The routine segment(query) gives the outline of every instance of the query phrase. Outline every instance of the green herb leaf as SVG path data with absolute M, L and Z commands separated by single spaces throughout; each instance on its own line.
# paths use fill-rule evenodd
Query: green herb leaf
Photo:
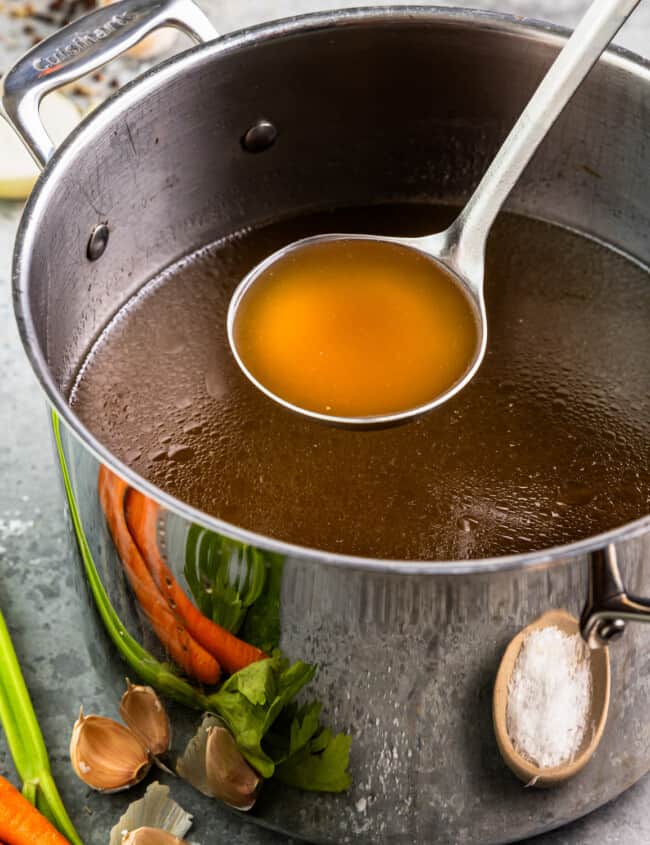
M 274 660 L 269 659 L 254 663 L 237 673 L 223 685 L 223 690 L 236 690 L 252 704 L 264 707 L 275 698 L 277 690 L 277 683 Z
M 265 778 L 271 777 L 275 769 L 274 759 L 261 748 L 263 739 L 284 708 L 314 676 L 317 667 L 298 661 L 291 666 L 281 655 L 252 664 L 229 678 L 218 691 L 208 698 L 208 709 L 220 716 L 227 724 L 245 758 Z
M 276 776 L 288 784 L 304 790 L 339 792 L 348 788 L 351 781 L 348 771 L 351 738 L 344 735 L 334 736 L 330 730 L 321 726 L 319 722 L 321 702 L 315 701 L 298 709 L 295 705 L 285 709 L 265 739 L 265 747 L 276 763 Z
M 291 724 L 290 731 L 289 756 L 292 756 L 306 746 L 319 729 L 319 718 L 322 707 L 321 702 L 315 701 L 310 704 L 304 705 L 296 714 Z
M 348 769 L 351 738 L 343 734 L 333 735 L 329 729 L 323 728 L 308 743 L 276 768 L 276 776 L 286 784 L 308 791 L 340 792 L 350 788 L 351 778 Z M 298 733 L 301 728 L 295 728 Z

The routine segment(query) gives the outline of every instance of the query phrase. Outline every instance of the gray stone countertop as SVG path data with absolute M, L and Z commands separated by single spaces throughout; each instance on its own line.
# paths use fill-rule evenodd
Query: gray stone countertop
M 47 743 L 57 784 L 80 834 L 87 845 L 107 844 L 109 831 L 130 800 L 140 796 L 142 787 L 126 795 L 100 796 L 86 789 L 74 776 L 67 755 L 70 731 L 81 701 L 88 712 L 113 714 L 113 700 L 104 692 L 92 666 L 81 635 L 81 614 L 66 553 L 64 508 L 55 469 L 44 400 L 23 353 L 15 329 L 10 297 L 10 262 L 14 236 L 21 211 L 20 203 L 0 202 L 0 479 L 0 605 L 5 613 Z M 591 842 L 632 845 L 650 842 L 650 778 L 646 778 L 614 802 L 573 825 L 534 840 L 537 845 L 574 845 Z M 315 0 L 205 0 L 202 4 L 222 32 L 285 15 L 355 4 Z M 230 845 L 281 845 L 289 840 L 247 824 L 225 810 L 216 809 L 208 829 L 197 819 L 190 838 L 204 844 L 226 842 Z M 474 0 L 467 5 L 517 13 L 573 26 L 588 3 L 584 0 Z M 650 54 L 650 0 L 645 0 L 616 41 L 646 56 Z M 13 767 L 3 739 L 0 734 L 0 773 L 14 778 Z M 6 70 L 9 57 L 0 40 L 0 70 Z M 184 786 L 175 780 L 173 794 L 182 803 Z

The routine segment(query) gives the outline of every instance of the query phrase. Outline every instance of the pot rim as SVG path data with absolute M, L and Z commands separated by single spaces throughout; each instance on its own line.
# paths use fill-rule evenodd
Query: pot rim
M 26 288 L 20 282 L 29 271 L 33 244 L 37 236 L 37 221 L 43 217 L 51 195 L 56 191 L 57 175 L 65 171 L 80 149 L 93 142 L 94 137 L 132 104 L 193 66 L 209 58 L 295 34 L 370 23 L 429 22 L 445 26 L 471 26 L 516 37 L 559 44 L 567 39 L 571 31 L 567 28 L 534 19 L 495 12 L 453 7 L 425 6 L 390 6 L 357 8 L 313 13 L 264 23 L 225 35 L 205 44 L 200 44 L 161 63 L 127 84 L 108 98 L 68 136 L 45 167 L 24 209 L 17 233 L 12 272 L 14 308 L 20 336 L 32 368 L 54 411 L 97 459 L 112 468 L 130 484 L 185 519 L 244 543 L 286 556 L 354 570 L 371 570 L 385 574 L 440 575 L 465 575 L 525 569 L 559 563 L 571 556 L 585 555 L 610 543 L 632 539 L 650 530 L 650 514 L 612 530 L 574 542 L 529 553 L 460 561 L 421 561 L 371 558 L 334 553 L 284 542 L 231 524 L 192 507 L 152 484 L 114 456 L 86 427 L 72 410 L 52 377 L 37 340 Z M 599 60 L 644 79 L 650 86 L 650 62 L 619 46 L 610 46 Z

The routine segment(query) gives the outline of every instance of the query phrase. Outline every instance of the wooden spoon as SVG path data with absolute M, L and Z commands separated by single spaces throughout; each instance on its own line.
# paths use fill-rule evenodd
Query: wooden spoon
M 574 759 L 568 763 L 556 767 L 540 768 L 517 752 L 509 736 L 507 729 L 507 712 L 508 688 L 518 655 L 526 637 L 531 631 L 554 626 L 570 636 L 580 632 L 577 619 L 564 610 L 553 610 L 547 612 L 519 632 L 510 642 L 502 658 L 496 678 L 493 695 L 493 721 L 498 747 L 508 767 L 526 784 L 539 787 L 549 787 L 563 782 L 577 774 L 590 760 L 599 743 L 606 723 L 610 696 L 610 663 L 608 647 L 589 651 L 592 682 L 591 709 L 588 726 L 583 742 Z

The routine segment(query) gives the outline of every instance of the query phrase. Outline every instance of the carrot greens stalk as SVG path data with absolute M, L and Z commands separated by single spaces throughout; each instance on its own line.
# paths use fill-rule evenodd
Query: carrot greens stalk
M 65 837 L 74 845 L 81 845 L 81 841 L 65 809 L 52 776 L 46 748 L 18 662 L 4 618 L 0 611 L 0 718 L 17 772 L 24 785 L 23 789 L 24 801 L 35 805 L 48 816 Z M 7 837 L 7 829 L 0 826 L 0 839 L 9 843 L 15 841 Z M 65 841 L 61 838 L 57 839 L 23 839 L 15 842 Z M 0 808 L 3 804 L 2 793 L 0 795 Z M 5 790 L 8 797 L 14 794 Z

